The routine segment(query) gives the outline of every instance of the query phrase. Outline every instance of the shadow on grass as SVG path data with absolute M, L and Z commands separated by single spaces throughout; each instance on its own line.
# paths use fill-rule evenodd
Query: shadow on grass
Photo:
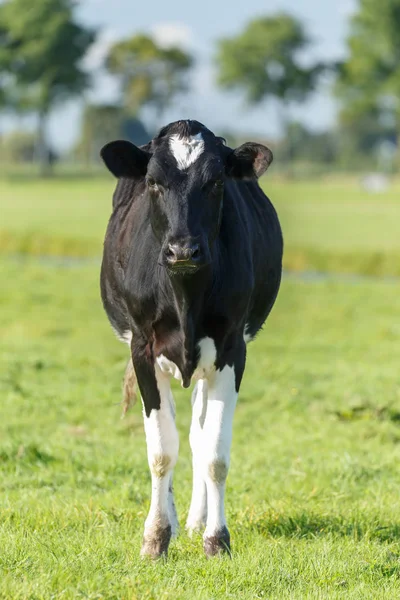
M 332 413 L 337 419 L 343 422 L 348 422 L 362 420 L 390 421 L 397 424 L 400 424 L 400 412 L 397 410 L 389 406 L 376 406 L 369 404 L 365 404 L 347 408 L 348 409 L 335 411 Z
M 357 540 L 366 539 L 382 542 L 400 542 L 400 522 L 383 523 L 376 520 L 366 520 L 362 522 L 355 518 L 347 518 L 341 515 L 318 515 L 306 512 L 302 512 L 294 515 L 287 515 L 274 513 L 257 518 L 250 522 L 250 527 L 263 536 L 276 538 L 283 537 L 303 539 L 311 539 L 324 536 L 347 537 Z
M 8 450 L 0 450 L 0 463 L 20 463 L 26 465 L 47 465 L 56 462 L 57 458 L 33 444 L 29 444 L 26 446 L 21 444 L 18 448 L 12 448 Z

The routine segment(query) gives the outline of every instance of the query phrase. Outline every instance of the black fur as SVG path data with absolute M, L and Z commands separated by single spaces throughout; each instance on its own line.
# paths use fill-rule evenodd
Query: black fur
M 272 162 L 272 152 L 258 144 L 245 144 L 235 151 L 225 146 L 223 141 L 197 121 L 178 121 L 163 128 L 151 142 L 141 149 L 118 142 L 107 144 L 101 155 L 112 172 L 120 177 L 113 201 L 113 210 L 106 234 L 101 274 L 101 290 L 104 307 L 111 323 L 120 335 L 128 330 L 133 333 L 132 358 L 147 416 L 161 405 L 154 373 L 154 359 L 161 353 L 174 362 L 181 371 L 184 386 L 188 387 L 198 360 L 198 341 L 206 336 L 213 338 L 217 349 L 216 369 L 221 369 L 227 364 L 235 366 L 237 390 L 240 384 L 245 364 L 244 332 L 252 336 L 261 328 L 275 301 L 280 286 L 283 243 L 279 222 L 274 208 L 255 180 Z M 170 136 L 188 137 L 200 133 L 206 148 L 199 158 L 184 171 L 179 170 L 169 147 Z M 194 241 L 200 245 L 201 255 L 197 264 L 170 271 L 166 260 L 166 250 L 171 243 L 188 244 Z

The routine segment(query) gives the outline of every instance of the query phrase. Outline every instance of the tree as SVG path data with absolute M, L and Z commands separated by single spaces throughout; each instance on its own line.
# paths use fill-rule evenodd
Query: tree
M 99 152 L 101 147 L 111 140 L 120 137 L 131 140 L 137 145 L 146 144 L 151 137 L 145 129 L 142 123 L 136 118 L 127 118 L 122 111 L 120 106 L 112 104 L 87 104 L 84 109 L 82 116 L 82 121 L 80 129 L 81 134 L 74 153 L 89 166 L 92 162 L 99 162 L 100 158 Z
M 305 125 L 296 121 L 292 121 L 288 125 L 286 133 L 287 137 L 283 139 L 280 145 L 280 151 L 282 155 L 287 157 L 291 161 L 296 160 L 301 162 L 320 163 L 332 163 L 336 161 L 338 157 L 337 133 L 329 130 L 315 132 L 306 127 Z
M 83 111 L 80 129 L 80 138 L 75 150 L 80 159 L 83 159 L 87 167 L 93 160 L 98 158 L 100 148 L 112 139 L 116 138 L 116 132 L 120 130 L 121 112 L 120 107 L 113 105 L 101 105 L 87 104 Z
M 13 164 L 18 163 L 32 163 L 34 159 L 35 147 L 35 135 L 29 131 L 17 130 L 6 134 L 0 139 L 0 157 L 2 162 Z
M 352 17 L 348 42 L 349 57 L 339 66 L 336 91 L 342 102 L 341 121 L 347 125 L 370 119 L 381 120 L 386 127 L 390 127 L 397 119 L 397 126 L 399 130 L 400 120 L 400 0 L 383 0 L 378 3 L 374 0 L 359 0 L 359 11 Z
M 326 67 L 323 63 L 316 63 L 309 67 L 302 65 L 299 56 L 300 52 L 309 46 L 310 41 L 301 23 L 295 17 L 282 13 L 273 16 L 258 18 L 250 22 L 241 33 L 234 37 L 222 39 L 218 42 L 216 60 L 218 75 L 218 82 L 224 89 L 240 89 L 244 91 L 249 104 L 259 104 L 271 98 L 279 100 L 281 123 L 284 135 L 289 142 L 289 149 L 285 156 L 286 160 L 291 156 L 290 143 L 288 132 L 288 105 L 293 102 L 303 102 L 315 88 L 320 75 Z
M 264 17 L 251 21 L 238 36 L 219 40 L 216 58 L 219 85 L 227 89 L 243 89 L 250 104 L 258 104 L 269 98 L 278 98 L 285 106 L 291 102 L 302 102 L 315 87 L 319 76 L 325 65 L 319 63 L 307 68 L 299 62 L 299 53 L 311 43 L 301 23 L 289 15 L 281 13 L 271 17 Z
M 121 81 L 123 106 L 125 111 L 137 117 L 144 106 L 152 107 L 158 117 L 171 103 L 174 97 L 186 91 L 188 87 L 187 77 L 193 61 L 190 55 L 178 47 L 163 48 L 147 35 L 139 34 L 128 39 L 117 43 L 112 47 L 106 60 L 106 66 L 111 73 L 119 76 Z
M 37 148 L 43 172 L 50 164 L 46 141 L 46 125 L 49 114 L 54 107 L 74 95 L 81 93 L 88 85 L 88 76 L 83 70 L 80 63 L 88 48 L 95 40 L 95 31 L 84 28 L 74 21 L 73 14 L 75 4 L 74 0 L 9 0 L 0 5 L 0 70 L 3 95 L 9 106 L 15 110 L 34 112 L 38 115 Z

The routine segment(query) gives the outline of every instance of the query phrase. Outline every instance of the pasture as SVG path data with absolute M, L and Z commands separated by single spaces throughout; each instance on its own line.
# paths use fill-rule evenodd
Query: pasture
M 399 212 L 400 182 L 396 182 L 388 192 L 376 196 L 367 194 L 361 189 L 358 178 L 313 181 L 282 181 L 266 176 L 261 183 L 277 208 L 282 224 L 285 240 L 284 267 L 293 271 L 314 270 L 381 275 L 400 275 L 400 240 L 398 224 Z M 0 179 L 1 219 L 0 224 L 0 253 L 19 253 L 37 255 L 100 256 L 102 247 L 103 235 L 110 210 L 114 181 L 111 176 L 91 179 L 66 177 L 43 182 L 34 178 Z
M 128 351 L 112 335 L 98 296 L 99 259 L 113 184 L 112 179 L 67 179 L 46 182 L 0 180 L 1 215 L 0 376 L 1 401 L 0 444 L 0 597 L 9 599 L 260 598 L 400 598 L 400 391 L 399 368 L 400 318 L 400 283 L 395 279 L 302 279 L 298 274 L 285 277 L 278 301 L 263 332 L 249 348 L 247 366 L 237 409 L 226 505 L 232 539 L 233 559 L 205 560 L 200 537 L 188 538 L 184 530 L 171 544 L 168 561 L 153 563 L 139 559 L 142 528 L 149 504 L 150 481 L 140 406 L 136 406 L 121 421 L 120 388 Z M 386 194 L 367 197 L 354 182 L 287 183 L 265 179 L 265 185 L 280 214 L 287 247 L 286 266 L 303 269 L 395 275 L 400 273 L 399 186 Z M 191 486 L 191 460 L 189 448 L 190 393 L 174 385 L 181 450 L 175 474 L 175 494 L 182 527 L 189 505 Z M 58 260 L 62 255 L 91 258 L 86 262 Z

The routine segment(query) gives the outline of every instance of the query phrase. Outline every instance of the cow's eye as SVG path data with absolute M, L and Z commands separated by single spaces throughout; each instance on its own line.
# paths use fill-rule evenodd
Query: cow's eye
M 220 192 L 223 188 L 224 183 L 223 180 L 219 179 L 217 179 L 212 182 L 211 188 L 213 192 Z
M 147 183 L 149 187 L 152 191 L 159 191 L 159 187 L 153 177 L 149 176 L 148 178 L 147 176 Z
M 222 190 L 224 184 L 223 180 L 217 179 L 216 180 L 212 180 L 205 184 L 203 189 L 210 192 L 217 192 L 221 190 Z

